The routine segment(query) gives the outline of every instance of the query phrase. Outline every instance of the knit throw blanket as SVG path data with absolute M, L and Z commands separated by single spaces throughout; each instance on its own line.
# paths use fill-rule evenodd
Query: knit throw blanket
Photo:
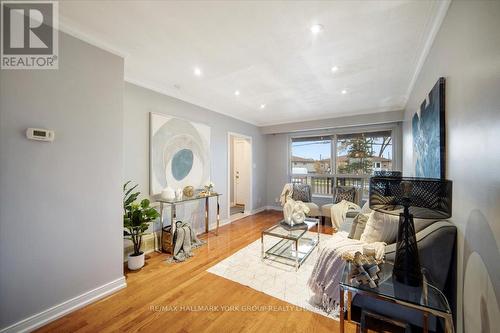
M 337 232 L 329 239 L 322 243 L 321 251 L 308 281 L 308 285 L 314 293 L 312 300 L 328 313 L 334 311 L 338 313 L 339 309 L 340 292 L 339 285 L 345 266 L 345 262 L 342 258 L 343 253 L 348 253 L 363 252 L 363 246 L 368 243 L 362 241 L 348 238 L 348 232 Z M 382 242 L 374 242 L 369 244 L 375 251 L 375 258 L 380 260 L 384 257 L 386 243 Z
M 192 229 L 190 224 L 186 222 L 178 221 L 176 223 L 176 228 L 174 237 L 173 256 L 170 262 L 182 262 L 194 255 L 192 249 L 196 248 L 204 244 L 201 240 L 199 240 Z
M 336 204 L 332 205 L 331 210 L 331 219 L 332 225 L 334 229 L 339 230 L 341 225 L 343 224 L 346 219 L 346 215 L 349 210 L 357 210 L 361 209 L 357 204 L 344 200 L 342 200 L 342 201 Z
M 354 253 L 358 251 L 362 252 L 362 246 L 366 243 L 348 238 L 346 232 L 337 232 L 331 238 L 324 242 L 321 251 L 308 281 L 308 285 L 314 294 L 313 301 L 328 313 L 332 311 L 338 312 L 340 294 L 339 285 L 346 262 L 342 258 L 342 254 L 346 252 Z

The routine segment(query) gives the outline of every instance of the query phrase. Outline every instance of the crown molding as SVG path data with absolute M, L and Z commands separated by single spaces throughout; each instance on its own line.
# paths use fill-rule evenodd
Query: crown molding
M 69 35 L 101 49 L 123 58 L 128 58 L 129 54 L 117 48 L 109 43 L 83 32 L 75 27 L 77 25 L 72 21 L 60 15 L 59 18 L 59 30 Z
M 431 23 L 431 26 L 420 55 L 417 61 L 417 63 L 408 87 L 406 94 L 406 99 L 404 105 L 404 109 L 406 109 L 409 98 L 412 91 L 425 62 L 436 37 L 440 29 L 450 5 L 452 0 L 444 0 L 436 2 L 439 7 Z
M 197 103 L 172 94 L 171 92 L 160 85 L 153 82 L 131 76 L 125 72 L 125 76 L 124 80 L 129 83 L 138 86 L 155 92 L 166 96 L 172 98 L 188 103 L 215 113 L 249 124 L 257 127 L 260 125 L 253 121 L 224 112 L 215 110 L 208 107 L 202 104 Z

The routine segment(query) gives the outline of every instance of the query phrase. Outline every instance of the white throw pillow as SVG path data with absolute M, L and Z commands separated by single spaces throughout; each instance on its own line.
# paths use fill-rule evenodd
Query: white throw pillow
M 369 216 L 366 226 L 360 238 L 360 240 L 367 243 L 380 242 L 384 242 L 390 244 L 396 242 L 399 220 L 399 216 L 397 216 L 381 213 L 376 211 L 372 211 Z

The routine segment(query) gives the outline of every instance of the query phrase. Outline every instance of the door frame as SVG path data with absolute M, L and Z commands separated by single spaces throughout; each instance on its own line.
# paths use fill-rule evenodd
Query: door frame
M 245 207 L 245 210 L 243 214 L 235 214 L 235 217 L 238 218 L 249 215 L 251 214 L 253 205 L 253 140 L 251 136 L 246 135 L 234 132 L 227 131 L 227 136 L 227 213 L 228 219 L 232 220 L 230 213 L 230 205 L 231 201 L 230 194 L 231 180 L 232 176 L 230 170 L 230 164 L 233 157 L 231 153 L 231 136 L 241 138 L 249 141 L 250 147 L 249 155 L 250 160 L 249 181 L 249 201 L 248 206 L 250 207 Z

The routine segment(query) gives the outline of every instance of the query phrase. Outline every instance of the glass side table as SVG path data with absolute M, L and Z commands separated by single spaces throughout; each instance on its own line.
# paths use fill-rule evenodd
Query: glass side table
M 352 293 L 359 294 L 387 302 L 404 306 L 422 312 L 424 320 L 423 325 L 424 332 L 428 332 L 428 316 L 433 315 L 444 319 L 446 333 L 454 333 L 453 319 L 451 310 L 447 300 L 443 293 L 428 282 L 424 273 L 424 280 L 421 287 L 411 287 L 400 283 L 394 280 L 392 275 L 393 263 L 384 263 L 380 265 L 379 280 L 379 285 L 375 288 L 371 288 L 367 285 L 361 285 L 355 280 L 350 281 L 348 277 L 351 263 L 347 263 L 344 269 L 340 282 L 340 333 L 344 332 L 345 311 L 344 300 L 344 293 L 347 292 L 347 320 L 351 322 L 351 311 Z

